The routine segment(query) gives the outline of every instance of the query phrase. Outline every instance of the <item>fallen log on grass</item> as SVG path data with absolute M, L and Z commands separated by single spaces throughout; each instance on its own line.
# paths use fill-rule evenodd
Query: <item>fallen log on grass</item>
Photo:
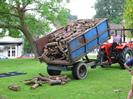
M 20 89 L 21 89 L 19 85 L 13 84 L 11 85 L 9 85 L 8 88 L 9 89 L 13 91 L 20 91 Z
M 69 80 L 71 79 L 66 76 L 59 75 L 57 76 L 46 76 L 40 73 L 39 72 L 39 76 L 37 77 L 35 77 L 32 79 L 25 80 L 24 82 L 26 85 L 30 85 L 32 89 L 34 89 L 38 87 L 44 85 L 42 84 L 48 83 L 50 85 L 63 85 L 67 83 L 69 81 L 71 81 Z

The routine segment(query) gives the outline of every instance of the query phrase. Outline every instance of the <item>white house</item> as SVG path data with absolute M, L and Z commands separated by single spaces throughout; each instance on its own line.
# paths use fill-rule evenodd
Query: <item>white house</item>
M 22 49 L 23 47 L 22 42 L 23 42 L 22 38 L 14 38 L 9 36 L 5 36 L 5 37 L 0 38 L 0 55 L 6 56 L 6 57 L 10 58 L 14 58 L 18 57 L 22 55 Z

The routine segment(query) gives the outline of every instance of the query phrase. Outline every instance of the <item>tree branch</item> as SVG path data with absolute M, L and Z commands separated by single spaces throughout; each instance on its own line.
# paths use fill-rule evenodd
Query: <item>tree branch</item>
M 16 17 L 20 17 L 18 15 L 10 13 L 2 12 L 0 12 L 1 15 L 5 14 L 3 15 L 10 15 Z
M 12 28 L 21 30 L 21 28 L 18 24 L 18 27 L 17 25 L 5 24 L 0 24 L 0 28 Z
M 25 3 L 27 4 L 23 4 L 23 9 L 25 9 L 28 5 L 30 3 Z
M 40 9 L 34 8 L 30 8 L 28 9 L 28 8 L 23 11 L 34 10 L 38 10 Z

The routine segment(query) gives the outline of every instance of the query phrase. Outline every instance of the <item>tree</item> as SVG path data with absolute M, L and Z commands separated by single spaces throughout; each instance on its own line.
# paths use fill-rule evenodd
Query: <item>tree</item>
M 6 31 L 5 29 L 0 29 L 0 37 L 3 37 Z
M 126 0 L 126 2 L 124 12 L 124 19 L 126 28 L 133 28 L 133 0 Z
M 57 22 L 60 23 L 67 21 L 68 20 L 63 19 L 63 21 L 57 19 L 61 19 L 58 17 L 61 16 L 62 11 L 67 11 L 63 6 L 62 4 L 63 0 L 0 0 L 0 28 L 4 28 L 3 29 L 7 28 L 10 30 L 14 30 L 20 33 L 22 33 L 29 42 L 36 56 L 37 56 L 37 51 L 36 47 L 34 43 L 35 37 L 41 34 L 39 33 L 44 33 L 50 31 L 49 24 L 55 23 L 55 21 L 59 21 Z M 65 18 L 67 17 L 63 15 L 62 17 Z
M 131 28 L 132 30 L 133 26 L 133 0 L 126 0 L 126 2 L 124 10 L 124 17 L 125 27 L 127 28 Z M 132 32 L 129 33 L 128 31 L 128 35 L 127 33 L 128 37 L 132 38 L 133 36 Z
M 110 19 L 110 21 L 117 24 L 121 22 L 124 8 L 124 1 L 126 0 L 97 0 L 95 5 L 96 13 L 95 18 L 105 18 L 105 17 Z
M 28 40 L 24 38 L 25 42 L 24 41 L 23 53 L 32 53 L 32 49 L 28 41 L 26 41 Z

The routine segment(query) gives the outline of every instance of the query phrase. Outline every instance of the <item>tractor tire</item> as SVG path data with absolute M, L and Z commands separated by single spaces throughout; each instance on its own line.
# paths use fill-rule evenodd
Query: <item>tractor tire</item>
M 101 67 L 104 68 L 110 68 L 111 66 L 111 65 L 104 51 L 99 51 L 97 60 L 99 61 Z M 108 62 L 105 64 L 103 64 L 104 61 Z
M 120 55 L 119 60 L 120 67 L 123 69 L 125 69 L 124 64 L 129 58 L 133 57 L 133 50 L 127 47 L 127 48 L 124 49 Z
M 47 73 L 52 76 L 56 75 L 60 75 L 61 74 L 61 70 L 54 70 L 48 69 L 48 66 L 47 68 Z
M 85 63 L 81 62 L 78 63 L 74 65 L 73 64 L 72 73 L 73 77 L 78 80 L 85 79 L 88 73 L 87 67 Z

